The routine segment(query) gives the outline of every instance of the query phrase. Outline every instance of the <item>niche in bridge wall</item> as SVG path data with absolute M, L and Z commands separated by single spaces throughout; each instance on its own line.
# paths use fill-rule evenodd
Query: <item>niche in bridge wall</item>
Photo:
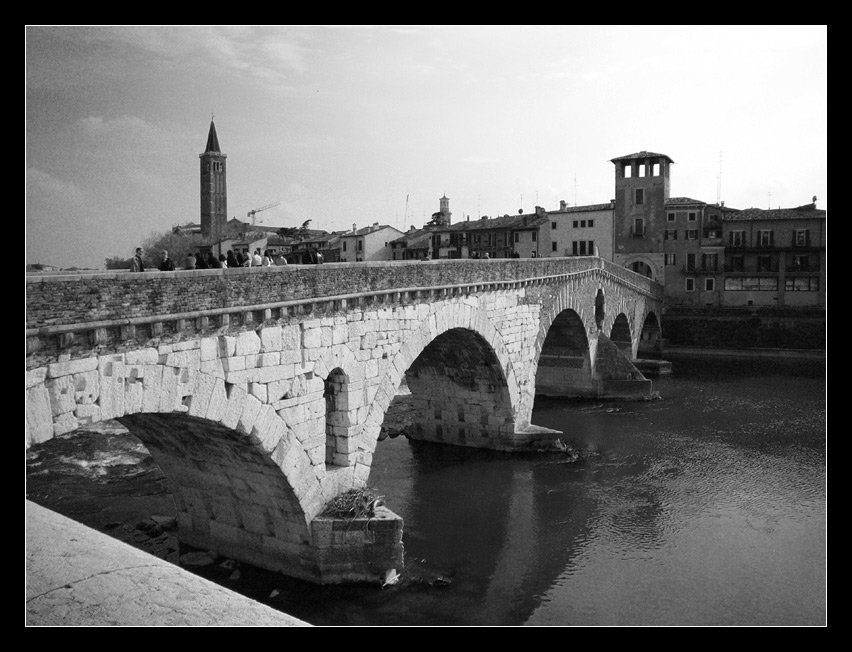
M 349 396 L 349 378 L 340 368 L 335 368 L 327 377 L 324 384 L 324 394 L 326 409 L 326 464 L 338 466 L 349 466 L 354 464 L 356 452 L 350 436 L 351 435 L 352 419 L 350 415 Z
M 605 318 L 605 298 L 602 289 L 598 289 L 595 300 L 595 322 L 599 331 L 602 327 Z

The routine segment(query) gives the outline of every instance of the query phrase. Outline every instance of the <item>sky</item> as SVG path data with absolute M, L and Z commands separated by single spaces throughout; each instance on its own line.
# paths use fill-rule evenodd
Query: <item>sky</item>
M 25 146 L 26 262 L 103 269 L 106 257 L 130 257 L 145 238 L 200 219 L 199 160 L 213 119 L 227 164 L 228 216 L 246 219 L 250 210 L 277 204 L 255 215 L 266 226 L 298 226 L 311 219 L 310 228 L 332 231 L 381 223 L 403 231 L 426 224 L 446 194 L 454 222 L 544 208 L 605 203 L 614 197 L 614 158 L 643 150 L 665 154 L 673 160 L 670 194 L 738 208 L 794 207 L 816 200 L 818 208 L 827 209 L 827 26 L 428 26 L 25 26 Z

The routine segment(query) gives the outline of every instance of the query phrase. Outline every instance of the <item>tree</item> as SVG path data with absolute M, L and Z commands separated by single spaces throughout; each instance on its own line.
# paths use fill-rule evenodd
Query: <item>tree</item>
M 105 259 L 105 269 L 109 270 L 122 269 L 131 269 L 131 258 L 112 257 Z
M 171 230 L 164 233 L 153 233 L 143 242 L 143 263 L 146 268 L 156 269 L 160 262 L 162 251 L 166 251 L 177 267 L 181 266 L 182 262 L 190 252 L 195 253 L 200 249 L 213 243 L 212 238 L 204 238 L 200 233 L 189 234 L 178 231 Z

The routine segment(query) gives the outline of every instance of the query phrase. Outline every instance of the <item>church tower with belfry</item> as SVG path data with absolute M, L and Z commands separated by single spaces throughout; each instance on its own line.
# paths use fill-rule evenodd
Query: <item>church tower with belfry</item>
M 200 214 L 201 232 L 204 238 L 222 233 L 227 222 L 226 155 L 221 152 L 214 122 L 211 120 L 205 152 L 200 155 Z
M 439 201 L 439 211 L 432 214 L 432 219 L 430 225 L 449 226 L 451 223 L 451 218 L 452 214 L 449 208 L 449 199 L 444 194 Z

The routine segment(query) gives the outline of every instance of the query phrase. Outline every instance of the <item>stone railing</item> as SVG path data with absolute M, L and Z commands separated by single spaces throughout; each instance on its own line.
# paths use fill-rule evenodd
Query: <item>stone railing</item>
M 327 314 L 356 305 L 427 302 L 435 299 L 484 291 L 508 290 L 532 284 L 565 282 L 569 277 L 601 271 L 640 293 L 661 299 L 663 288 L 649 279 L 601 258 L 567 258 L 487 260 L 440 260 L 424 262 L 336 263 L 314 266 L 257 267 L 228 270 L 197 270 L 132 274 L 126 272 L 28 276 L 26 280 L 26 329 L 28 355 L 44 349 L 50 339 L 50 348 L 60 352 L 85 338 L 87 346 L 97 347 L 111 341 L 132 341 L 141 327 L 149 337 L 189 330 L 197 332 L 232 326 L 244 326 L 294 315 Z

